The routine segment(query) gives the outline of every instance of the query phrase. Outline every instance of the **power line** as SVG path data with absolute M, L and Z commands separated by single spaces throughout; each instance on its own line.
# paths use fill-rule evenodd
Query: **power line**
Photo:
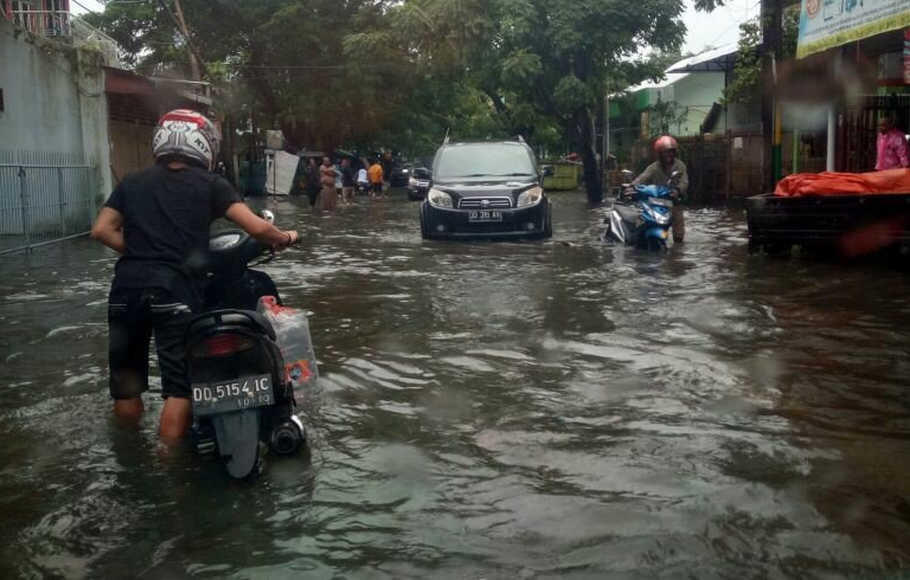
M 717 41 L 723 37 L 728 33 L 735 27 L 739 27 L 744 23 L 749 21 L 755 17 L 747 15 L 746 17 L 739 21 L 735 21 L 734 23 L 729 26 L 709 43 L 709 45 L 714 45 Z M 761 4 L 761 0 L 759 0 L 753 4 L 750 9 L 753 9 Z
M 256 65 L 248 64 L 226 63 L 229 66 L 237 68 L 259 69 L 272 70 L 270 69 L 281 70 L 342 70 L 350 67 L 343 65 Z

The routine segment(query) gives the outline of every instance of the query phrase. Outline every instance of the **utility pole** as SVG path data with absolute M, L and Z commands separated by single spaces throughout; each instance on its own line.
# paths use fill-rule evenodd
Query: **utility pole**
M 766 191 L 772 191 L 781 175 L 780 113 L 777 105 L 776 86 L 776 66 L 780 62 L 782 29 L 782 11 L 781 0 L 761 0 L 761 15 L 762 43 L 761 47 L 762 61 L 761 80 L 764 88 L 761 101 L 762 135 L 763 139 L 762 158 L 762 183 Z
M 200 65 L 191 42 L 188 29 L 185 20 L 180 0 L 174 0 L 176 17 L 176 20 L 183 36 L 187 43 L 191 73 L 194 81 L 201 81 L 201 76 Z
M 194 46 L 185 21 L 180 0 L 175 0 L 175 6 L 177 14 L 170 7 L 165 0 L 158 0 L 158 3 L 168 14 L 180 31 L 187 45 L 187 47 L 193 80 L 198 81 L 202 79 L 203 72 L 208 76 L 202 60 L 199 55 Z
M 604 117 L 602 166 L 605 173 L 608 167 L 608 158 L 610 150 L 610 104 L 609 89 L 605 92 L 604 101 Z

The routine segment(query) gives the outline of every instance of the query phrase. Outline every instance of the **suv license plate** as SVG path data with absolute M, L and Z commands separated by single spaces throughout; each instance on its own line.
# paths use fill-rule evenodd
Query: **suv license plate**
M 501 213 L 503 212 L 491 210 L 475 210 L 469 212 L 468 221 L 471 222 L 501 222 L 503 218 Z
M 194 416 L 204 416 L 230 412 L 272 405 L 274 401 L 274 388 L 269 374 L 249 376 L 223 381 L 208 383 L 197 383 L 192 385 L 192 403 Z

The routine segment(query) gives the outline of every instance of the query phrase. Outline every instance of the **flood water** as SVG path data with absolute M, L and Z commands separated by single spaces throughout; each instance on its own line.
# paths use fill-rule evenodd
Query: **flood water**
M 312 457 L 271 460 L 256 484 L 230 481 L 218 467 L 185 451 L 164 455 L 157 446 L 158 383 L 146 398 L 150 408 L 140 432 L 119 430 L 110 420 L 106 362 L 106 294 L 116 257 L 87 238 L 0 259 L 0 578 L 568 578 L 908 578 L 910 563 L 910 276 L 884 267 L 748 256 L 742 211 L 690 210 L 688 240 L 664 257 L 598 243 L 599 214 L 586 208 L 582 193 L 555 194 L 554 239 L 546 242 L 452 244 L 420 240 L 416 205 L 397 199 L 318 217 L 297 201 L 269 202 L 283 227 L 297 226 L 304 242 L 266 266 L 289 304 L 308 309 L 322 375 L 318 389 L 302 397 Z

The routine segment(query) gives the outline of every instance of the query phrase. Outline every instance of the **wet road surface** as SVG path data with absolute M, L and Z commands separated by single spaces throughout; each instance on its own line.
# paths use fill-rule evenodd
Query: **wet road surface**
M 0 259 L 0 573 L 1 577 L 139 578 L 907 578 L 910 562 L 910 277 L 879 266 L 842 265 L 748 255 L 741 211 L 691 210 L 688 242 L 662 257 L 598 243 L 598 214 L 587 209 L 580 193 L 555 194 L 554 239 L 548 242 L 455 244 L 420 241 L 414 204 L 397 200 L 345 209 L 323 218 L 295 201 L 270 202 L 282 226 L 300 228 L 304 242 L 266 267 L 289 303 L 308 309 L 320 364 L 320 387 L 303 398 L 312 459 L 275 459 L 255 485 L 229 481 L 220 469 L 185 452 L 162 454 L 154 437 L 160 400 L 152 394 L 141 431 L 123 431 L 110 422 L 107 389 L 105 304 L 115 255 L 87 239 Z

